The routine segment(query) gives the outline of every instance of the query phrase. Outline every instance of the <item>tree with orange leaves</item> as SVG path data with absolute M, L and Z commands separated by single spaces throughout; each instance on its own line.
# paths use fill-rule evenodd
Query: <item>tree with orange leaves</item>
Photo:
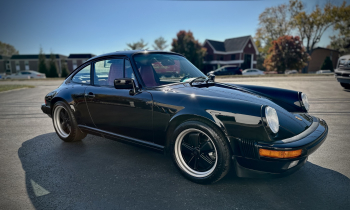
M 299 36 L 280 36 L 277 40 L 271 42 L 272 46 L 269 48 L 267 57 L 264 62 L 264 67 L 269 71 L 276 71 L 279 73 L 284 73 L 288 69 L 294 69 L 299 70 L 306 66 L 308 61 L 310 60 L 310 56 L 306 52 L 305 47 L 303 46 Z
M 199 41 L 195 39 L 192 32 L 190 31 L 186 32 L 185 30 L 182 30 L 177 33 L 177 37 L 173 39 L 172 43 L 172 47 L 171 51 L 174 52 L 184 55 L 188 60 L 198 68 L 201 69 L 202 67 L 203 62 L 203 58 L 206 52 L 206 50 Z

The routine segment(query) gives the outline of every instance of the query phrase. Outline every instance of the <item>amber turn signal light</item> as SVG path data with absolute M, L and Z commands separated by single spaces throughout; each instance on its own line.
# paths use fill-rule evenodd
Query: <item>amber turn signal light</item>
M 264 149 L 260 148 L 259 151 L 260 156 L 266 157 L 279 158 L 295 158 L 301 156 L 302 150 L 302 149 L 290 151 L 286 151 L 272 150 Z

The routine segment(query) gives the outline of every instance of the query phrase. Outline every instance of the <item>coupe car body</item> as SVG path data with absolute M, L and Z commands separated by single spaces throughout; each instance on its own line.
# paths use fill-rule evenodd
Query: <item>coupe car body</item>
M 308 102 L 305 94 L 295 91 L 266 87 L 217 83 L 210 80 L 180 55 L 168 52 L 152 51 L 124 51 L 97 56 L 87 61 L 70 74 L 60 87 L 48 94 L 42 107 L 43 112 L 52 117 L 55 129 L 60 138 L 66 141 L 80 140 L 88 133 L 147 147 L 172 155 L 175 164 L 183 175 L 193 181 L 200 183 L 211 183 L 223 177 L 232 165 L 235 169 L 239 177 L 263 176 L 277 176 L 290 174 L 305 164 L 309 155 L 317 149 L 326 139 L 328 128 L 325 121 L 308 114 Z M 162 71 L 157 72 L 150 63 L 160 63 L 165 67 L 171 68 L 176 64 L 176 73 L 181 79 L 177 80 L 167 77 L 161 77 Z M 118 76 L 114 73 L 116 60 L 121 61 L 124 71 Z M 181 74 L 185 71 L 191 73 Z

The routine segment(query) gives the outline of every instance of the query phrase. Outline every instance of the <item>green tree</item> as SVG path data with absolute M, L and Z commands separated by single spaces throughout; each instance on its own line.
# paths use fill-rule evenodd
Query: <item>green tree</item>
M 195 39 L 192 32 L 190 31 L 186 32 L 185 30 L 182 30 L 177 33 L 177 37 L 173 39 L 172 43 L 172 47 L 171 51 L 179 53 L 183 55 L 193 64 L 198 68 L 201 69 L 203 64 L 203 57 L 204 57 L 206 53 L 206 49 L 200 44 L 198 40 Z
M 4 43 L 0 41 L 0 55 L 7 56 L 11 57 L 11 56 L 19 53 L 18 50 L 16 50 L 14 46 L 10 45 L 11 44 Z
M 56 62 L 55 56 L 52 52 L 50 56 L 49 67 L 50 65 L 48 77 L 58 77 Z
M 321 67 L 321 70 L 329 70 L 334 71 L 333 66 L 332 60 L 331 60 L 329 56 L 327 56 L 324 61 Z
M 168 42 L 162 37 L 160 37 L 154 41 L 154 45 L 153 46 L 154 50 L 163 50 L 169 46 L 165 43 Z
M 147 47 L 148 43 L 147 42 L 146 44 L 142 38 L 140 41 L 132 43 L 127 43 L 127 46 L 130 48 L 127 50 L 134 50 L 143 49 L 147 50 L 148 49 Z
M 255 37 L 255 43 L 258 49 L 259 53 L 257 60 L 257 68 L 265 70 L 263 64 L 266 57 L 272 41 L 277 39 L 282 36 L 290 34 L 291 30 L 291 26 L 288 9 L 288 5 L 282 4 L 275 7 L 270 7 L 265 9 L 259 16 L 259 26 L 256 32 Z
M 280 37 L 286 35 L 290 34 L 291 30 L 291 25 L 288 14 L 289 14 L 288 9 L 288 5 L 282 4 L 275 7 L 270 7 L 265 9 L 259 16 L 259 26 L 255 35 L 255 39 L 260 42 L 261 47 L 259 52 L 266 55 L 268 50 L 271 45 L 271 41 L 276 40 Z
M 279 73 L 284 73 L 288 69 L 295 69 L 299 70 L 306 66 L 308 61 L 310 60 L 310 56 L 305 51 L 305 49 L 299 37 L 298 36 L 292 37 L 294 36 L 283 36 L 272 42 L 272 45 L 269 50 L 266 58 L 264 62 L 264 65 L 268 71 L 276 71 Z
M 339 8 L 337 6 L 333 5 L 329 2 L 322 8 L 317 4 L 314 9 L 310 12 L 306 13 L 304 3 L 300 0 L 290 0 L 289 4 L 289 8 L 291 12 L 291 24 L 293 28 L 297 29 L 302 42 L 306 42 L 306 53 L 311 54 L 314 49 L 324 33 L 327 29 L 336 23 L 336 12 Z
M 40 73 L 43 73 L 47 75 L 48 77 L 48 71 L 46 63 L 46 56 L 43 51 L 41 47 L 40 49 L 39 56 L 38 55 L 39 62 L 39 66 L 38 68 Z
M 67 65 L 64 61 L 62 64 L 61 73 L 61 77 L 66 78 L 69 74 L 68 67 L 67 69 Z
M 336 16 L 337 20 L 334 26 L 334 30 L 338 32 L 338 34 L 336 35 L 330 36 L 331 39 L 330 48 L 334 49 L 339 51 L 341 55 L 348 54 L 350 53 L 350 5 L 346 6 L 346 2 L 344 1 L 342 5 L 337 9 L 339 10 L 334 11 Z

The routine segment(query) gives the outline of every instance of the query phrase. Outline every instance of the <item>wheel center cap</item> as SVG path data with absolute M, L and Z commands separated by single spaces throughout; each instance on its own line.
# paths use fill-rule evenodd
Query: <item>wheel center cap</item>
M 199 156 L 200 152 L 201 151 L 197 148 L 195 148 L 193 152 L 193 153 L 195 156 Z

